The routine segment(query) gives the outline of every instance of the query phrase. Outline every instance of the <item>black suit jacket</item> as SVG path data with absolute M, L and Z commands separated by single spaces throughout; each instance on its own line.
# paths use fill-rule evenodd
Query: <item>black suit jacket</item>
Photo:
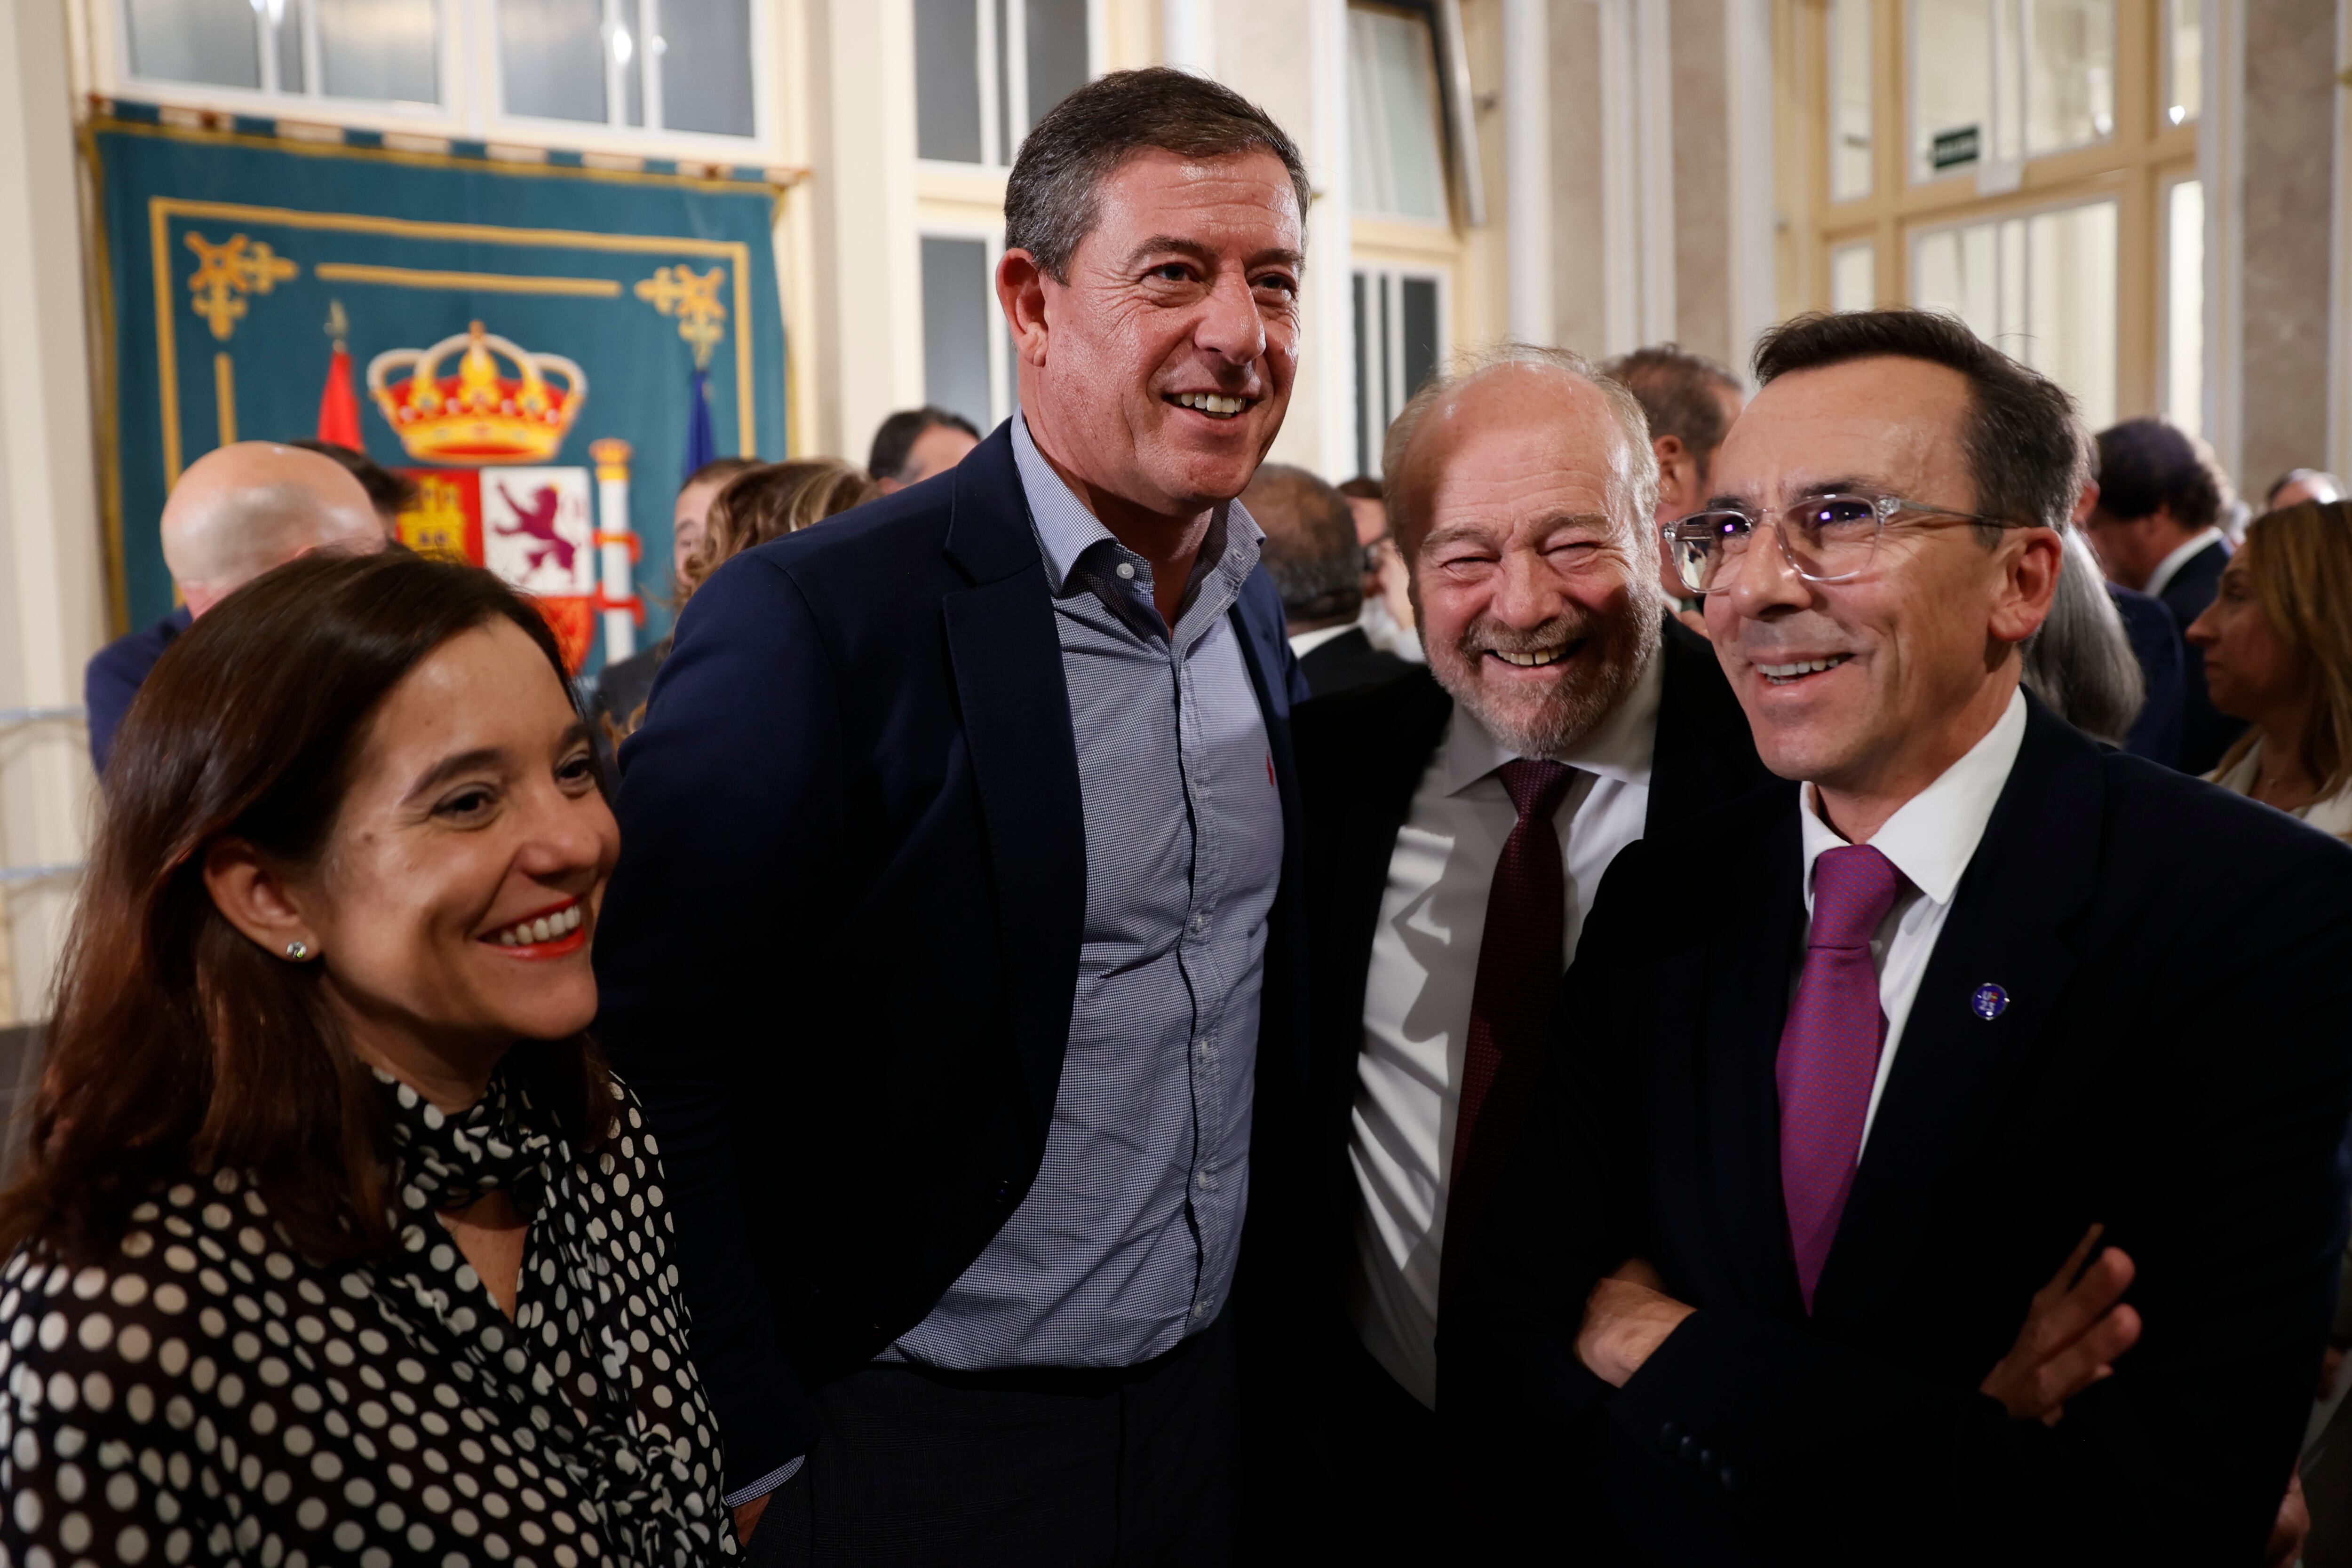
M 2201 775 L 2211 770 L 2245 727 L 2245 721 L 2221 714 L 2211 705 L 2206 682 L 2201 648 L 2185 642 L 2185 631 L 2217 598 L 2219 583 L 2231 552 L 2217 540 L 2182 564 L 2158 597 L 2172 613 L 2184 637 L 2183 727 L 2179 765 L 2183 770 Z
M 1303 706 L 1297 716 L 1296 737 L 1305 809 L 1310 941 L 1310 1128 L 1305 1135 L 1317 1179 L 1299 1186 L 1301 1244 L 1294 1252 L 1311 1270 L 1293 1286 L 1302 1311 L 1328 1316 L 1352 1258 L 1356 1186 L 1348 1155 L 1371 946 L 1397 836 L 1453 712 L 1454 702 L 1423 667 L 1397 679 Z M 1664 671 L 1645 833 L 1668 830 L 1771 779 L 1759 758 L 1744 716 L 1708 643 L 1669 618 L 1660 652 Z
M 1442 1333 L 1447 1377 L 1441 1406 L 1518 1435 L 1552 1474 L 1599 1482 L 1570 1521 L 1617 1516 L 1627 1557 L 1685 1563 L 2252 1564 L 2294 1464 L 2327 1325 L 2346 1213 L 2340 1156 L 2352 1095 L 2352 850 L 2270 810 L 2091 742 L 2032 701 L 2023 745 L 1924 974 L 1809 1320 L 1801 1306 L 1781 1197 L 1775 1061 L 1803 921 L 1797 787 L 1759 793 L 1696 831 L 1633 845 L 1611 870 L 1563 995 L 1552 1067 Z M 2012 1419 L 1978 1387 L 2017 1335 L 2030 1300 L 2094 1220 L 2134 1260 L 2145 1337 L 2053 1427 Z M 1699 1309 L 1613 1394 L 1580 1368 L 1571 1342 L 1594 1279 L 1629 1253 L 1652 1259 L 1675 1297 Z M 2010 998 L 1990 1020 L 1971 1002 L 1989 982 Z
M 149 673 L 171 643 L 192 625 L 193 615 L 184 604 L 151 627 L 110 642 L 89 659 L 85 671 L 85 713 L 94 769 L 103 778 L 115 734 Z
M 625 744 L 616 807 L 625 847 L 597 926 L 598 1037 L 643 1101 L 661 1140 L 693 1328 L 693 1351 L 720 1422 L 731 1490 L 803 1451 L 816 1431 L 806 1391 L 863 1365 L 919 1322 L 1002 1228 L 1036 1176 L 1052 1118 L 1073 1005 L 1087 896 L 1081 789 L 1057 629 L 1006 427 L 946 475 L 738 557 L 712 576 L 685 609 L 642 729 Z M 1283 1126 L 1303 1081 L 1299 830 L 1288 721 L 1297 685 L 1276 591 L 1261 570 L 1232 612 L 1268 734 L 1286 817 L 1284 875 L 1271 917 L 1255 1081 L 1259 1129 Z M 1252 1200 L 1281 1189 L 1278 1140 L 1253 1139 Z
M 1353 627 L 1309 650 L 1298 662 L 1312 696 L 1319 697 L 1393 678 L 1413 666 L 1393 653 L 1373 647 L 1362 629 Z

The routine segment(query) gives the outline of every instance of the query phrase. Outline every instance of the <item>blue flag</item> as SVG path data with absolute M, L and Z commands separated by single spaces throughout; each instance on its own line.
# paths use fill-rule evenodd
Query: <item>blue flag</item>
M 707 371 L 698 367 L 691 374 L 688 414 L 685 444 L 684 469 L 681 481 L 718 457 L 709 390 Z

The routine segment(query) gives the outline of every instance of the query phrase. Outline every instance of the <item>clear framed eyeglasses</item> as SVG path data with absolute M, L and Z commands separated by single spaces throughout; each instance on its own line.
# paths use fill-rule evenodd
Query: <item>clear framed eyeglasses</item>
M 1664 525 L 1661 530 L 1681 581 L 1692 593 L 1712 593 L 1738 571 L 1758 530 L 1769 523 L 1790 567 L 1809 582 L 1832 583 L 1853 580 L 1869 570 L 1885 529 L 1900 517 L 1908 527 L 1977 525 L 2002 528 L 2038 527 L 2042 525 L 1964 512 L 1896 497 L 1840 493 L 1805 497 L 1785 507 L 1761 516 L 1735 508 L 1708 509 Z

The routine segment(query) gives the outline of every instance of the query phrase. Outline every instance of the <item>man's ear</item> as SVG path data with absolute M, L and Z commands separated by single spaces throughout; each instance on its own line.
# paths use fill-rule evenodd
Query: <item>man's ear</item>
M 1046 275 L 1029 250 L 1011 248 L 1003 255 L 996 274 L 996 290 L 1007 323 L 1014 352 L 1024 363 L 1041 365 L 1045 362 L 1048 332 L 1045 302 Z
M 1697 470 L 1687 447 L 1681 438 L 1672 434 L 1654 437 L 1653 444 L 1659 474 L 1659 504 L 1662 516 L 1675 516 L 1696 509 L 1701 498 L 1690 493 L 1696 486 Z
M 1994 601 L 1988 629 L 1992 637 L 2006 643 L 2021 643 L 2039 629 L 2050 612 L 2065 556 L 2064 544 L 2057 533 L 2044 527 L 2014 531 L 2003 539 L 2002 549 L 2007 556 L 2001 585 Z
M 207 850 L 203 868 L 204 880 L 213 902 L 228 922 L 267 952 L 288 957 L 307 957 L 318 955 L 320 941 L 313 922 L 307 917 L 302 900 L 282 872 L 247 841 L 225 838 Z

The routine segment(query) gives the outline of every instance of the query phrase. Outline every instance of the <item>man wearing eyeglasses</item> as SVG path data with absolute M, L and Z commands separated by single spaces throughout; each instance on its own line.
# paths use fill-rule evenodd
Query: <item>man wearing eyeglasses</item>
M 1711 508 L 1674 527 L 1668 540 L 1769 768 L 1797 787 L 1749 798 L 1709 823 L 1629 847 L 1606 877 L 1561 999 L 1548 1075 L 1441 1330 L 1442 1409 L 1514 1432 L 1524 1477 L 1591 1490 L 1563 1528 L 1611 1521 L 1621 1554 L 1674 1562 L 2254 1563 L 2281 1510 L 2326 1333 L 2347 1194 L 2336 1162 L 2352 1101 L 2352 852 L 2073 731 L 2020 689 L 2020 649 L 2049 610 L 2084 441 L 2066 394 L 1943 317 L 1883 310 L 1790 321 L 1758 348 L 1759 393 L 1721 449 Z

